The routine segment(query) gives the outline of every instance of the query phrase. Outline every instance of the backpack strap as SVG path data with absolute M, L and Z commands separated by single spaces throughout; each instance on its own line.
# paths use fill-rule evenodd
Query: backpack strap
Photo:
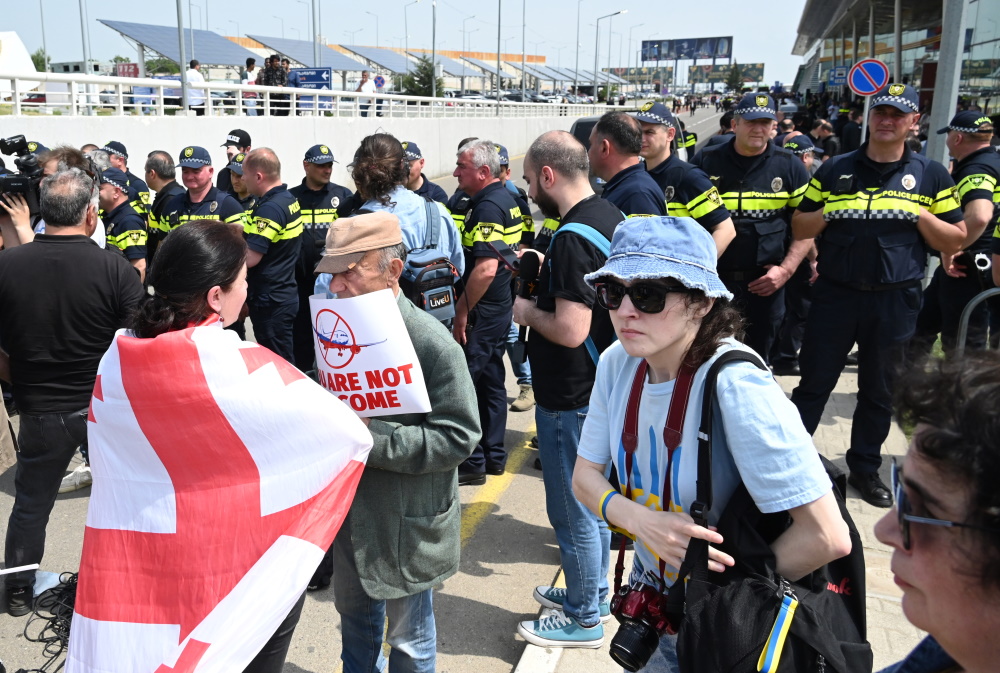
M 564 231 L 577 234 L 595 246 L 606 257 L 610 256 L 611 242 L 594 227 L 582 223 L 571 222 L 561 224 L 551 236 L 549 246 L 558 234 Z M 584 343 L 591 358 L 596 367 L 599 361 L 600 354 L 592 338 L 589 335 Z M 549 264 L 551 269 L 551 258 Z
M 435 203 L 429 200 L 425 200 L 424 206 L 425 210 L 425 235 L 422 249 L 432 249 L 436 248 L 438 240 L 438 231 L 439 227 L 435 217 L 437 211 Z

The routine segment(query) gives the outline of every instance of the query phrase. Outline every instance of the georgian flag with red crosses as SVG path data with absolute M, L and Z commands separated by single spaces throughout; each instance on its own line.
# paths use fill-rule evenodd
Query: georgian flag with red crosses
M 348 407 L 267 348 L 244 342 L 216 322 L 141 340 L 120 331 L 100 364 L 89 416 L 88 443 L 94 481 L 88 512 L 66 671 L 70 673 L 197 673 L 240 671 L 257 655 L 301 595 L 348 512 L 373 441 L 367 429 Z

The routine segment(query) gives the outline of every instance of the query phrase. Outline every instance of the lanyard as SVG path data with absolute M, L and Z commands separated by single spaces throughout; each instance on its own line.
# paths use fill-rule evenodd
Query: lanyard
M 683 428 L 695 371 L 693 367 L 683 365 L 678 374 L 663 431 L 663 439 L 668 451 L 668 456 L 664 476 L 664 484 L 661 494 L 661 509 L 666 512 L 672 497 L 670 485 L 670 476 L 674 451 L 680 446 Z M 621 439 L 625 454 L 625 497 L 632 500 L 631 473 L 634 453 L 638 445 L 638 419 L 641 396 L 648 370 L 648 364 L 644 359 L 638 366 L 632 384 L 628 401 Z M 615 569 L 615 588 L 616 594 L 621 587 L 624 570 L 624 555 L 626 542 L 623 536 Z M 660 560 L 659 566 L 661 582 L 665 585 L 665 562 Z M 657 450 L 654 445 L 651 450 Z

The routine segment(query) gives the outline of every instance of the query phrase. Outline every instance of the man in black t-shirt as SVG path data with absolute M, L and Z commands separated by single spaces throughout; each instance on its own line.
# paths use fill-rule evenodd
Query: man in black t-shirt
M 78 446 L 86 445 L 88 410 L 100 360 L 143 293 L 138 274 L 118 250 L 103 250 L 89 237 L 99 225 L 96 203 L 92 199 L 96 186 L 91 178 L 76 168 L 47 177 L 41 184 L 40 212 L 46 223 L 46 233 L 37 235 L 32 243 L 0 252 L 0 371 L 11 381 L 20 416 L 14 502 L 7 528 L 4 557 L 6 568 L 39 563 L 43 558 L 46 524 L 65 472 Z M 30 612 L 35 570 L 5 575 L 8 614 L 19 617 Z
M 608 312 L 596 305 L 596 293 L 584 282 L 584 276 L 604 266 L 615 227 L 626 218 L 614 204 L 595 195 L 589 183 L 587 150 L 569 133 L 554 130 L 535 140 L 524 159 L 524 177 L 529 186 L 529 195 L 546 218 L 561 220 L 539 271 L 537 299 L 515 299 L 514 321 L 530 328 L 528 348 L 536 400 L 536 422 L 549 519 L 556 531 L 566 576 L 566 591 L 547 586 L 536 587 L 533 597 L 545 607 L 561 610 L 573 623 L 561 626 L 549 617 L 520 623 L 518 630 L 528 641 L 552 647 L 579 646 L 581 631 L 587 641 L 597 642 L 603 639 L 602 617 L 608 616 L 607 549 L 610 542 L 609 529 L 572 496 L 572 479 L 582 418 L 587 412 L 599 354 L 614 341 L 614 330 Z

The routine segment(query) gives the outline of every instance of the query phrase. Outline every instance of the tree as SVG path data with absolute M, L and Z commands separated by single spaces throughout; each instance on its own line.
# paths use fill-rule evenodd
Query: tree
M 414 69 L 402 78 L 402 88 L 405 93 L 411 95 L 426 96 L 428 97 L 432 95 L 432 82 L 435 78 L 434 66 L 428 57 L 422 56 L 417 63 Z M 443 78 L 436 78 L 436 88 L 439 95 L 443 92 L 444 86 Z
M 112 62 L 117 64 L 118 63 L 129 63 L 131 62 L 129 58 L 119 55 L 117 55 L 112 58 Z
M 737 62 L 734 61 L 730 69 L 726 80 L 726 84 L 729 89 L 737 93 L 741 90 L 743 85 L 742 70 Z
M 175 74 L 180 72 L 178 65 L 174 62 L 165 58 L 158 58 L 154 59 L 146 60 L 146 72 L 150 75 L 162 73 L 171 74 Z
M 48 65 L 51 61 L 44 49 L 40 47 L 31 56 L 36 72 L 48 72 Z

